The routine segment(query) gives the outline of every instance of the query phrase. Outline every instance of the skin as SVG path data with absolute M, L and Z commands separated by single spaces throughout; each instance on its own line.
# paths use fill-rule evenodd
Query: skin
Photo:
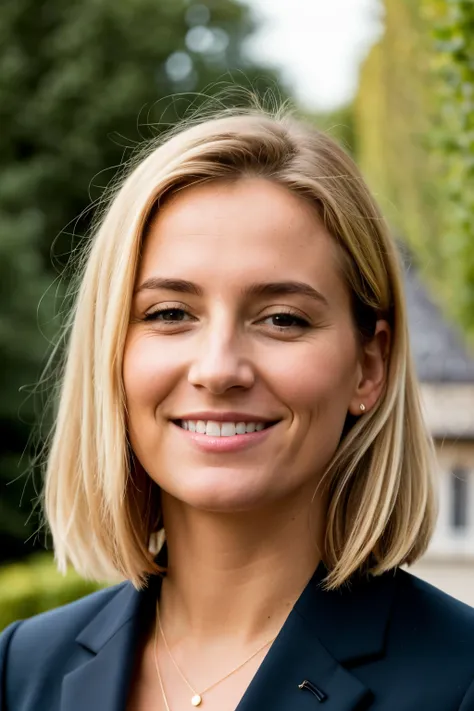
M 174 656 L 187 676 L 201 689 L 229 671 L 268 639 L 275 636 L 321 558 L 324 529 L 325 496 L 317 487 L 321 474 L 337 448 L 347 414 L 361 415 L 360 402 L 370 411 L 380 397 L 386 377 L 386 359 L 390 337 L 388 323 L 378 320 L 374 341 L 361 347 L 351 314 L 350 297 L 339 264 L 337 245 L 308 203 L 285 188 L 260 178 L 246 178 L 233 183 L 212 183 L 189 188 L 177 194 L 159 211 L 146 236 L 135 288 L 153 276 L 187 279 L 203 287 L 203 296 L 154 289 L 136 290 L 124 356 L 123 372 L 131 444 L 141 465 L 161 488 L 170 564 L 160 600 L 163 627 Z M 201 453 L 168 419 L 199 410 L 240 410 L 282 420 L 259 446 L 236 453 Z M 266 652 L 208 694 L 206 708 L 234 708 Z M 252 281 L 305 281 L 321 293 L 326 304 L 298 294 L 247 298 L 240 291 Z M 189 691 L 177 674 L 160 642 L 158 649 L 162 675 L 176 707 L 189 705 Z M 144 651 L 140 685 L 158 694 L 151 656 L 151 630 Z M 159 309 L 174 309 L 150 321 L 145 318 Z M 307 320 L 308 327 L 302 328 L 293 316 Z M 291 311 L 291 317 L 270 318 Z

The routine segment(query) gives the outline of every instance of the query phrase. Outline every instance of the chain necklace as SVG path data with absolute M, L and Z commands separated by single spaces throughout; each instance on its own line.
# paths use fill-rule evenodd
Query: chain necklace
M 161 690 L 166 709 L 166 711 L 170 711 L 170 709 L 167 698 L 162 681 L 158 662 L 157 653 L 157 648 L 158 624 L 158 616 L 155 624 L 154 647 L 154 658 L 156 670 Z
M 159 671 L 156 648 L 157 636 L 158 627 L 167 651 L 176 669 L 181 677 L 192 693 L 191 705 L 197 707 L 203 702 L 203 695 L 239 670 L 267 646 L 275 640 L 276 636 L 266 642 L 241 663 L 224 676 L 207 687 L 199 693 L 193 688 L 181 670 L 174 658 L 169 647 L 161 624 L 158 601 L 157 600 L 156 611 L 155 640 L 154 648 L 155 664 L 165 704 L 167 711 L 170 711 Z

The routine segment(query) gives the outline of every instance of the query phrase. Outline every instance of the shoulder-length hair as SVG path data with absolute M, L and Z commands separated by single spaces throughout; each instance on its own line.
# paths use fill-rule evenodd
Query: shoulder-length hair
M 122 372 L 122 361 L 137 268 L 148 221 L 170 195 L 198 183 L 258 176 L 278 183 L 309 201 L 338 245 L 342 259 L 344 275 L 352 299 L 354 323 L 361 340 L 372 337 L 376 318 L 385 317 L 393 329 L 385 389 L 376 406 L 362 418 L 348 418 L 342 439 L 323 479 L 329 496 L 323 557 L 329 572 L 325 585 L 336 589 L 359 570 L 377 575 L 403 564 L 411 564 L 423 554 L 433 533 L 437 510 L 433 445 L 421 413 L 419 389 L 410 352 L 401 263 L 397 249 L 377 206 L 352 159 L 331 138 L 283 111 L 270 114 L 260 109 L 244 109 L 179 127 L 158 143 L 153 143 L 113 194 L 109 205 L 80 259 L 74 283 L 77 293 L 64 333 L 66 346 L 60 368 L 53 426 L 45 447 L 44 511 L 52 533 L 58 569 L 65 572 L 69 560 L 82 576 L 99 580 L 129 579 L 138 589 L 146 583 L 148 575 L 161 572 L 151 541 L 161 527 L 159 488 L 135 461 L 127 436 L 127 414 Z

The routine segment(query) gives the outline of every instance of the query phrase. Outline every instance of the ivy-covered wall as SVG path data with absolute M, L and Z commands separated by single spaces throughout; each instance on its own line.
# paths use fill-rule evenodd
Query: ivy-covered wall
M 461 0 L 385 0 L 385 32 L 379 43 L 373 47 L 361 69 L 360 84 L 354 107 L 358 157 L 362 169 L 391 223 L 417 255 L 421 271 L 447 314 L 459 321 L 474 340 L 474 243 L 472 222 L 474 159 L 474 121 L 473 102 L 474 76 L 474 3 Z
M 443 176 L 444 202 L 444 216 L 443 253 L 447 266 L 447 275 L 455 300 L 457 314 L 474 338 L 474 3 L 470 0 L 424 0 L 424 9 L 430 25 L 435 44 L 431 65 L 439 79 L 437 98 L 438 120 L 434 128 L 434 149 L 444 161 L 446 170 Z

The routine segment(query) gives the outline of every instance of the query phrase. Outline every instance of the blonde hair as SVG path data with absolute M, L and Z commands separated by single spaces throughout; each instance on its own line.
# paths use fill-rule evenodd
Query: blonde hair
M 197 183 L 261 175 L 310 200 L 340 248 L 354 308 L 354 316 L 361 338 L 370 338 L 378 316 L 389 319 L 392 333 L 386 387 L 376 407 L 368 414 L 349 423 L 324 479 L 329 494 L 324 559 L 329 571 L 327 587 L 338 588 L 357 570 L 377 575 L 401 565 L 414 563 L 424 552 L 432 535 L 436 517 L 433 446 L 421 413 L 418 386 L 410 352 L 400 259 L 383 219 L 355 164 L 330 137 L 292 117 L 287 111 L 268 113 L 259 108 L 236 110 L 176 128 L 159 143 L 153 142 L 121 185 L 114 190 L 111 202 L 82 256 L 76 277 L 77 295 L 63 334 L 67 343 L 62 362 L 54 424 L 45 448 L 44 510 L 51 529 L 58 568 L 65 572 L 69 560 L 82 576 L 99 580 L 129 579 L 138 589 L 146 583 L 147 576 L 161 571 L 149 542 L 160 527 L 159 489 L 147 474 L 137 467 L 127 439 L 125 396 L 122 377 L 122 360 L 134 286 L 143 238 L 150 215 L 168 195 Z

